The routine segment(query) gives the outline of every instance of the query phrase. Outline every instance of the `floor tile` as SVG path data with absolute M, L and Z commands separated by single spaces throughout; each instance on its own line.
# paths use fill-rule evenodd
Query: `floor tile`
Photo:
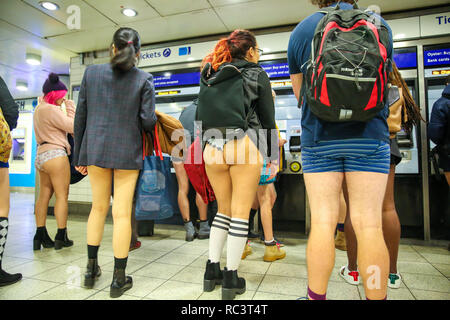
M 268 276 L 269 275 L 286 276 L 288 277 L 303 278 L 307 279 L 307 269 L 306 265 L 288 264 L 287 263 L 283 264 L 278 264 L 272 263 L 267 271 Z
M 404 273 L 403 276 L 403 280 L 406 286 L 411 290 L 416 289 L 441 292 L 450 293 L 450 281 L 446 277 L 442 276 L 437 276 L 417 274 L 412 274 Z
M 419 262 L 426 263 L 427 261 L 419 253 L 415 252 L 402 252 L 400 251 L 398 255 L 398 261 L 401 262 Z
M 202 255 L 208 252 L 208 248 L 209 247 L 200 245 L 200 246 L 191 245 L 191 246 L 184 245 L 172 251 L 171 253 L 178 254 L 197 255 Z
M 303 279 L 287 277 L 268 275 L 266 274 L 258 290 L 258 291 L 265 292 L 275 293 L 279 294 L 296 295 L 299 297 L 306 295 L 307 287 L 307 279 Z
M 157 259 L 156 262 L 160 263 L 171 264 L 175 265 L 186 266 L 190 264 L 197 259 L 200 255 L 191 255 L 183 254 L 169 253 Z
M 450 265 L 448 264 L 433 264 L 433 266 L 439 270 L 442 274 L 448 278 L 450 278 Z
M 417 300 L 450 300 L 450 293 L 446 293 L 430 291 L 426 291 L 422 290 L 412 289 L 412 292 L 414 296 L 415 296 Z
M 421 253 L 422 256 L 430 263 L 435 264 L 433 263 L 442 264 L 450 264 L 450 255 L 437 254 L 431 253 Z
M 154 261 L 165 255 L 170 251 L 160 251 L 152 249 L 142 247 L 129 253 L 129 258 L 134 257 L 139 259 L 146 260 L 150 262 Z
M 241 262 L 239 266 L 239 272 L 265 274 L 269 268 L 271 263 L 262 261 L 253 261 L 245 259 L 240 261 Z
M 286 253 L 286 257 L 280 260 L 277 260 L 272 263 L 275 264 L 285 264 L 283 263 L 291 264 L 295 264 L 306 265 L 306 254 L 300 253 L 298 252 L 293 254 L 291 249 L 290 251 Z
M 162 251 L 171 251 L 176 249 L 185 244 L 185 241 L 176 239 L 163 239 L 165 240 L 160 240 L 155 242 L 148 246 L 150 249 Z
M 26 278 L 14 284 L 4 287 L 0 287 L 0 300 L 24 300 L 29 299 L 46 291 L 50 289 L 58 286 L 58 284 L 54 282 L 43 281 L 32 279 Z
M 428 263 L 414 262 L 408 261 L 410 262 L 406 262 L 402 261 L 404 262 L 398 262 L 397 264 L 398 272 L 400 272 L 400 274 L 407 273 L 423 274 L 440 276 L 441 274 L 437 269 L 430 264 Z
M 65 284 L 62 284 L 36 296 L 31 300 L 83 300 L 89 297 L 98 292 L 97 290 L 88 290 L 84 288 L 76 286 L 69 286 Z
M 153 299 L 162 300 L 196 300 L 202 295 L 203 291 L 203 286 L 199 284 L 194 284 L 176 281 L 169 280 L 160 286 L 148 295 L 146 297 Z
M 169 279 L 171 280 L 190 283 L 203 284 L 203 279 L 205 271 L 205 269 L 203 268 L 193 267 L 189 266 L 187 267 L 186 267 L 176 274 L 171 278 Z
M 327 294 L 327 296 L 326 296 L 328 300 L 361 300 L 357 285 L 356 287 L 345 283 L 332 282 L 330 281 L 328 285 Z
M 167 280 L 171 278 L 180 271 L 185 268 L 185 266 L 155 262 L 153 262 L 148 265 L 134 273 L 135 275 Z
M 20 273 L 25 277 L 31 277 L 44 272 L 52 272 L 50 271 L 62 265 L 54 263 L 35 260 L 36 261 L 32 261 L 22 264 L 16 266 L 11 268 L 5 268 L 8 272 L 13 274 L 16 273 Z
M 4 255 L 2 259 L 2 267 L 6 270 L 10 268 L 12 268 L 33 261 L 32 259 L 29 259 L 14 257 L 9 256 L 5 254 Z
M 414 245 L 411 247 L 421 254 L 424 253 L 440 254 L 445 255 L 449 255 L 450 257 L 450 252 L 447 248 L 441 247 L 422 246 L 416 246 Z
M 257 291 L 253 298 L 253 300 L 269 301 L 272 300 L 295 300 L 299 298 L 298 296 L 294 295 L 288 295 L 271 293 L 261 292 Z

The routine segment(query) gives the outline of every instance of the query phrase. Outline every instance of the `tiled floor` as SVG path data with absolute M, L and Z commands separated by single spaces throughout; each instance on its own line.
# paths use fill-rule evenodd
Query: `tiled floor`
M 34 235 L 35 227 L 33 212 L 34 195 L 13 193 L 11 199 L 10 231 L 3 261 L 4 268 L 9 272 L 21 272 L 24 276 L 23 280 L 11 286 L 0 288 L 0 300 L 9 299 L 77 299 L 100 300 L 109 299 L 109 287 L 112 277 L 113 265 L 112 236 L 112 224 L 106 224 L 103 240 L 99 254 L 99 260 L 103 273 L 93 289 L 87 290 L 80 286 L 86 262 L 86 222 L 76 218 L 69 221 L 69 236 L 76 243 L 73 247 L 57 251 L 53 249 L 43 249 L 37 253 L 32 250 L 32 239 Z M 142 247 L 130 253 L 127 272 L 133 276 L 135 286 L 119 299 L 168 299 L 172 300 L 193 299 L 221 299 L 220 287 L 210 293 L 202 292 L 202 279 L 208 252 L 208 240 L 196 240 L 189 243 L 184 241 L 185 234 L 181 226 L 156 225 L 154 237 L 141 237 Z M 272 263 L 263 262 L 264 246 L 259 243 L 252 243 L 253 253 L 241 262 L 239 273 L 247 280 L 247 291 L 237 299 L 253 300 L 296 299 L 306 294 L 307 276 L 305 250 L 307 240 L 301 239 L 285 238 L 287 257 Z M 446 248 L 408 245 L 401 244 L 398 265 L 404 281 L 400 289 L 388 289 L 388 299 L 437 299 L 450 300 L 450 253 Z M 340 266 L 346 264 L 346 253 L 336 250 L 336 265 L 330 280 L 327 295 L 328 299 L 365 299 L 363 287 L 347 285 L 337 274 Z M 47 225 L 50 235 L 54 235 L 56 228 L 55 219 L 49 216 Z

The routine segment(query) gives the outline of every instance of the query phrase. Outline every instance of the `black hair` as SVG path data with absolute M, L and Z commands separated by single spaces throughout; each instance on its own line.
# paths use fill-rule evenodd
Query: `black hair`
M 114 33 L 113 40 L 114 47 L 117 49 L 117 53 L 111 57 L 111 65 L 114 70 L 121 71 L 127 71 L 131 69 L 137 63 L 136 58 L 136 53 L 140 51 L 141 46 L 140 37 L 137 31 L 133 29 L 129 28 L 120 28 Z
M 449 74 L 446 78 L 446 85 L 449 85 L 450 83 L 450 76 Z

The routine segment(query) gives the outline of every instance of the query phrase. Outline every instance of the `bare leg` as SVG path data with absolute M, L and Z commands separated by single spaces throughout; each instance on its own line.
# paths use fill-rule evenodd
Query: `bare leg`
M 92 206 L 87 225 L 87 244 L 91 246 L 99 246 L 103 236 L 105 220 L 110 206 L 112 181 L 112 169 L 106 169 L 94 166 L 88 166 L 88 171 L 92 192 Z M 118 190 L 114 190 L 116 196 Z
M 70 165 L 67 156 L 63 156 L 52 159 L 44 163 L 43 166 L 44 171 L 50 176 L 51 182 L 55 193 L 56 199 L 54 210 L 57 223 L 58 229 L 63 229 L 67 227 L 68 209 L 68 197 L 70 182 Z
M 43 171 L 38 170 L 39 174 L 40 183 L 39 184 L 39 195 L 35 205 L 35 213 L 36 227 L 43 227 L 46 225 L 46 221 L 48 209 L 49 202 L 54 192 L 50 177 L 48 174 Z
M 114 191 L 115 195 L 113 201 L 112 212 L 114 224 L 113 229 L 113 243 L 114 257 L 121 259 L 128 257 L 132 229 L 131 226 L 131 213 L 136 184 L 140 170 L 114 170 Z
M 208 205 L 205 203 L 204 202 L 201 196 L 197 193 L 196 194 L 196 205 L 198 209 L 200 220 L 205 221 L 207 220 L 207 211 Z
M 273 188 L 272 184 L 268 185 L 258 186 L 257 193 L 258 199 L 260 204 L 261 220 L 264 232 L 264 237 L 265 241 L 269 241 L 274 239 L 273 233 L 272 218 L 272 213 L 273 199 L 271 188 Z
M 395 165 L 391 165 L 390 172 L 388 178 L 387 186 L 386 191 L 384 198 L 382 210 L 382 224 L 384 239 L 388 249 L 389 253 L 390 269 L 390 273 L 397 274 L 397 260 L 400 241 L 401 233 L 401 228 L 400 223 L 396 209 L 395 205 L 394 192 Z
M 175 170 L 176 176 L 178 183 L 178 203 L 181 213 L 183 220 L 186 222 L 190 220 L 190 212 L 188 196 L 189 188 L 189 182 L 187 174 L 185 170 L 182 162 L 173 162 L 173 166 Z
M 357 239 L 358 245 L 358 263 L 364 284 L 365 291 L 367 299 L 376 300 L 380 300 L 386 298 L 389 260 L 389 256 L 383 236 L 382 223 L 382 205 L 387 183 L 388 175 L 386 174 L 367 172 L 347 172 L 345 175 L 349 197 L 349 203 L 351 219 Z
M 335 255 L 334 232 L 337 224 L 340 200 L 340 196 L 344 174 L 340 172 L 327 172 L 323 173 L 305 173 L 304 177 L 309 199 L 311 211 L 311 228 L 307 248 L 308 287 L 316 294 L 323 295 L 326 293 L 329 279 L 334 266 Z

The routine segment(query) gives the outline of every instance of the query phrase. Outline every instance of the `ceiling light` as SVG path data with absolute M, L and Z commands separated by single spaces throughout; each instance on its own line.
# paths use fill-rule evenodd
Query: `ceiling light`
M 172 74 L 169 72 L 165 72 L 167 73 L 164 73 L 165 78 L 166 77 L 170 77 Z
M 123 10 L 122 8 L 122 14 L 123 14 L 128 17 L 133 17 L 137 15 L 139 13 L 133 9 L 128 8 L 124 8 Z
M 40 2 L 41 7 L 43 7 L 45 9 L 52 11 L 58 10 L 59 8 L 60 7 L 56 4 L 52 2 L 45 1 L 41 1 L 43 2 Z
M 26 81 L 18 81 L 20 80 L 16 81 L 16 89 L 20 91 L 27 91 L 28 89 L 28 85 Z
M 41 64 L 41 56 L 37 54 L 29 53 L 27 53 L 26 56 L 26 61 L 28 64 L 36 66 Z

